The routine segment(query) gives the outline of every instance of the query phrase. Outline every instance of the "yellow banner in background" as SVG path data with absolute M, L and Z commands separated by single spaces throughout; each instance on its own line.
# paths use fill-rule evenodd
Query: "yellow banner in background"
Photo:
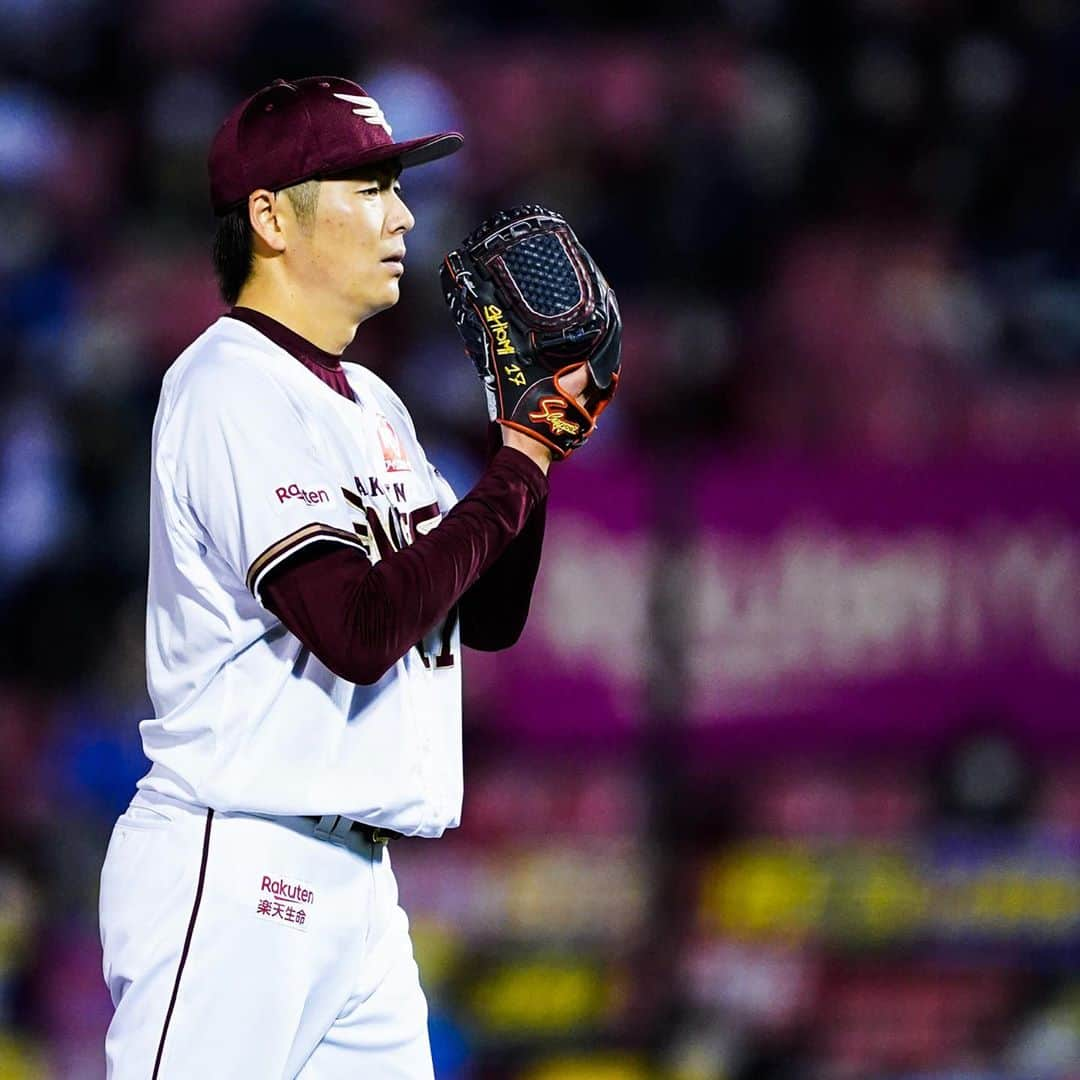
M 703 930 L 734 936 L 794 939 L 819 938 L 858 944 L 925 938 L 1035 939 L 1051 943 L 1080 937 L 1080 864 L 1047 853 L 1016 850 L 969 852 L 962 859 L 934 860 L 928 852 L 850 847 L 819 848 L 763 842 L 741 846 L 709 863 L 702 875 L 698 899 L 698 917 Z

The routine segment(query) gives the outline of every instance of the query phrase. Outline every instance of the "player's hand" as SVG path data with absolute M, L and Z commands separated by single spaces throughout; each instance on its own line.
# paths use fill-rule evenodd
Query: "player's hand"
M 552 452 L 544 443 L 511 427 L 503 425 L 501 428 L 504 445 L 510 446 L 524 453 L 540 466 L 546 474 L 554 458 Z M 581 408 L 585 410 L 589 380 L 589 373 L 586 365 L 582 364 L 579 368 L 562 378 L 560 384 L 567 394 L 571 395 Z

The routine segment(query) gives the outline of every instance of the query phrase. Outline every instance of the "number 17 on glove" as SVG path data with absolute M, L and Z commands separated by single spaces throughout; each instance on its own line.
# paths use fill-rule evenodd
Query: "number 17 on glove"
M 620 367 L 621 321 L 615 295 L 593 260 L 561 215 L 540 206 L 528 205 L 501 212 L 484 222 L 444 259 L 440 274 L 444 297 L 466 348 L 486 388 L 490 418 L 523 432 L 545 444 L 556 458 L 564 458 L 587 441 L 618 386 Z M 580 401 L 563 388 L 562 379 L 583 365 L 588 369 L 587 387 Z

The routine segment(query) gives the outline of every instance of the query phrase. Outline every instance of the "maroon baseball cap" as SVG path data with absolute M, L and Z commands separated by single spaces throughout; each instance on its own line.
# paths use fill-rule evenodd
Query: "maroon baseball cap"
M 377 103 L 358 84 L 340 77 L 317 76 L 288 81 L 279 79 L 255 93 L 231 112 L 213 139 L 208 158 L 211 200 L 215 214 L 220 215 L 243 203 L 251 192 L 259 188 L 278 190 L 306 180 L 339 173 L 359 166 L 397 158 L 403 168 L 426 163 L 453 153 L 463 144 L 462 134 L 446 132 L 395 143 L 390 126 Z

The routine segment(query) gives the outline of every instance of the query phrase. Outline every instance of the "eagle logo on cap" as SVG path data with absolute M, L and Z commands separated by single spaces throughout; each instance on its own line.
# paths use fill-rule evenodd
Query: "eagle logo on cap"
M 388 136 L 392 137 L 392 129 L 385 117 L 381 108 L 375 100 L 368 96 L 354 95 L 339 93 L 334 93 L 334 97 L 358 106 L 352 110 L 354 114 L 363 117 L 368 124 L 383 126 Z

